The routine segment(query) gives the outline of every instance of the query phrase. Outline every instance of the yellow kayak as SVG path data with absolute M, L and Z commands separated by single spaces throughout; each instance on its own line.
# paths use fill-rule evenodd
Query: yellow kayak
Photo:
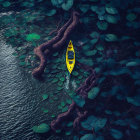
M 71 75 L 71 73 L 74 67 L 75 63 L 75 53 L 73 45 L 71 39 L 70 41 L 67 48 L 66 55 L 66 62 L 67 68 Z

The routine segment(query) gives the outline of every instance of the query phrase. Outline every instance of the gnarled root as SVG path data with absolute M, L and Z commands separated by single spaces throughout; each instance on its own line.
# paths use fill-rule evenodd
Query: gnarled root
M 69 107 L 68 111 L 57 116 L 57 119 L 52 121 L 51 124 L 51 126 L 52 130 L 56 131 L 56 129 L 58 129 L 63 121 L 72 113 L 75 108 L 75 104 L 76 106 L 75 102 L 72 102 L 72 103 Z
M 54 119 L 51 123 L 51 127 L 53 131 L 55 131 L 60 128 L 61 124 L 61 122 L 62 122 L 67 119 L 69 115 L 70 116 L 72 113 L 73 112 L 76 110 L 78 112 L 76 112 L 78 117 L 75 118 L 77 119 L 75 119 L 73 124 L 73 128 L 77 130 L 80 128 L 80 121 L 86 117 L 88 112 L 86 111 L 88 110 L 84 110 L 82 114 L 79 110 L 81 109 L 76 105 L 77 104 L 73 101 L 71 105 L 69 107 L 68 111 L 59 115 L 58 116 L 55 121 Z M 86 99 L 88 96 L 88 92 L 95 84 L 95 79 L 96 79 L 95 75 L 95 71 L 92 69 L 94 68 L 88 67 L 85 65 L 78 63 L 79 66 L 85 70 L 89 71 L 90 69 L 91 73 L 89 77 L 88 77 L 82 85 L 83 86 L 81 86 L 76 90 L 77 94 L 78 94 L 84 98 Z
M 79 15 L 80 14 L 75 11 L 73 11 L 72 14 L 71 18 L 70 18 L 66 24 L 59 29 L 56 36 L 47 42 L 42 44 L 36 48 L 35 47 L 34 52 L 40 59 L 40 65 L 36 68 L 33 70 L 32 74 L 34 77 L 38 77 L 41 76 L 44 71 L 44 70 L 46 66 L 46 61 L 47 63 L 46 57 L 49 53 L 58 49 L 63 46 L 67 39 L 70 34 L 79 22 L 79 18 L 78 17 Z
M 84 113 L 81 113 L 78 109 L 77 112 L 78 117 L 74 120 L 73 124 L 73 128 L 77 130 L 79 130 L 80 126 L 80 121 L 86 117 L 88 112 L 89 111 L 84 111 Z

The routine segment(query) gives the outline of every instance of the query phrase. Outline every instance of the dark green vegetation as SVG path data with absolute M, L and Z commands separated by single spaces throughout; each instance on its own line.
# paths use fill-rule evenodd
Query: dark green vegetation
M 86 64 L 95 68 L 98 77 L 96 87 L 93 88 L 88 94 L 89 101 L 87 102 L 75 93 L 74 90 L 66 89 L 68 74 L 65 62 L 65 57 L 66 47 L 62 50 L 53 54 L 48 60 L 46 69 L 44 75 L 46 82 L 49 82 L 54 85 L 55 90 L 53 90 L 51 94 L 46 91 L 42 94 L 42 99 L 47 105 L 41 110 L 53 120 L 60 112 L 66 112 L 73 99 L 79 107 L 83 107 L 87 104 L 90 115 L 81 122 L 81 128 L 79 132 L 74 132 L 72 125 L 73 120 L 69 120 L 63 124 L 66 128 L 60 137 L 65 137 L 76 140 L 95 140 L 128 139 L 133 140 L 131 139 L 139 140 L 140 134 L 140 89 L 140 42 L 138 38 L 140 35 L 139 31 L 140 25 L 139 18 L 140 20 L 140 3 L 135 0 L 108 0 L 108 3 L 104 0 L 53 0 L 49 1 L 41 0 L 18 0 L 15 2 L 0 0 L 0 8 L 3 13 L 0 17 L 0 27 L 4 28 L 4 34 L 6 41 L 16 49 L 14 55 L 19 58 L 19 65 L 26 71 L 30 73 L 38 64 L 38 58 L 34 55 L 33 50 L 36 46 L 54 37 L 47 35 L 54 29 L 56 29 L 57 24 L 61 17 L 63 22 L 69 18 L 71 8 L 77 10 L 81 15 L 81 26 L 72 34 L 71 39 L 74 45 L 76 53 L 76 61 Z M 76 87 L 78 87 L 90 73 L 85 72 L 76 65 L 74 70 L 71 75 L 70 80 L 75 82 Z M 49 122 L 45 122 L 33 127 L 33 130 L 38 133 L 43 133 L 49 131 Z M 56 132 L 61 135 L 61 129 Z M 9 14 L 5 16 L 4 11 Z M 55 113 L 53 110 L 55 107 Z

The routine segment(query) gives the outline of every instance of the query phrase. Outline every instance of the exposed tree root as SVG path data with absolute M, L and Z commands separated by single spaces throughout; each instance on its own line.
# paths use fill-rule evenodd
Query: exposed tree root
M 73 128 L 77 130 L 79 130 L 80 126 L 80 121 L 86 117 L 88 112 L 87 110 L 81 111 L 79 110 L 83 110 L 82 109 L 78 107 L 74 101 L 73 101 L 71 105 L 69 107 L 68 111 L 57 116 L 56 120 L 53 120 L 51 124 L 51 127 L 53 131 L 55 131 L 60 128 L 61 124 L 61 122 L 62 122 L 76 110 L 77 116 L 74 121 L 73 124 Z M 84 98 L 86 99 L 88 95 L 88 91 L 95 85 L 95 70 L 94 72 L 93 68 L 86 66 L 80 63 L 77 64 L 82 68 L 87 71 L 91 71 L 91 74 L 80 87 L 76 90 L 77 94 L 78 94 Z M 81 113 L 82 112 L 84 113 Z
M 76 105 L 74 101 L 73 101 L 71 105 L 69 107 L 68 111 L 61 114 L 57 116 L 57 119 L 52 121 L 51 124 L 51 126 L 52 130 L 56 131 L 60 126 L 62 122 L 66 119 L 67 119 L 67 118 L 74 110 Z
M 80 109 L 77 109 L 77 113 L 78 117 L 74 120 L 73 124 L 73 128 L 77 130 L 81 129 L 80 128 L 80 121 L 86 117 L 88 112 L 89 111 L 84 111 L 84 113 L 82 113 L 78 110 Z
M 35 47 L 34 52 L 40 59 L 40 63 L 39 67 L 35 68 L 32 73 L 33 76 L 36 77 L 40 77 L 44 71 L 44 70 L 46 66 L 46 61 L 47 63 L 46 57 L 50 52 L 55 51 L 61 47 L 63 46 L 67 39 L 70 34 L 76 26 L 78 24 L 79 20 L 79 13 L 78 13 L 74 11 L 73 10 L 72 15 L 71 17 L 66 24 L 59 29 L 56 36 L 47 42 L 46 42 L 42 44 L 36 48 Z

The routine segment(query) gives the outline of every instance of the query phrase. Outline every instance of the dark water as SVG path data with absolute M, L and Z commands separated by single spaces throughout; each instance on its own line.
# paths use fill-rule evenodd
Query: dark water
M 41 100 L 40 95 L 43 91 L 45 88 L 46 87 L 42 88 L 43 84 L 40 84 L 30 76 L 32 75 L 26 74 L 28 73 L 23 72 L 17 64 L 17 59 L 12 54 L 15 50 L 9 46 L 7 46 L 4 40 L 0 42 L 0 140 L 18 140 L 20 139 L 25 140 L 30 139 L 34 140 L 38 140 L 40 138 L 36 135 L 35 135 L 31 129 L 34 125 L 45 121 L 46 119 L 45 115 L 40 111 L 41 104 Z

